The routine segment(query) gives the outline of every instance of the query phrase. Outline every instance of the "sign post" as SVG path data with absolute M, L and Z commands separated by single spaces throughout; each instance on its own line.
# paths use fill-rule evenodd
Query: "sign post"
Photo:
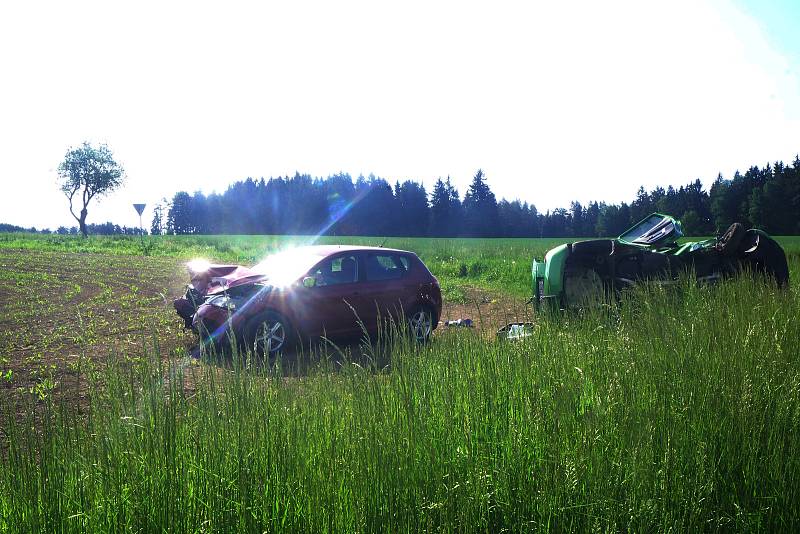
M 140 222 L 140 233 L 143 252 L 144 250 L 144 238 L 142 220 L 142 214 L 146 206 L 146 203 L 134 203 L 133 206 L 137 212 L 139 216 Z

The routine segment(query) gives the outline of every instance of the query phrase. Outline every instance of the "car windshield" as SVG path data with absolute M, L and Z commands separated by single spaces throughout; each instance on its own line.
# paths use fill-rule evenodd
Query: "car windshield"
M 291 284 L 311 269 L 322 257 L 313 248 L 299 247 L 300 248 L 289 249 L 272 254 L 254 266 L 252 270 L 260 274 L 266 275 L 268 283 L 277 286 L 285 286 Z
M 659 214 L 652 214 L 619 237 L 619 239 L 627 242 L 651 245 L 667 240 L 674 241 L 683 235 L 679 225 L 671 217 L 667 217 Z

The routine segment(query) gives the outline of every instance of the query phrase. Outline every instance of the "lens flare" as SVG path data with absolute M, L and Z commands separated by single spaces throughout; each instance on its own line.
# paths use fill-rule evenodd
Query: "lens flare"
M 316 243 L 320 237 L 324 236 L 333 226 L 341 220 L 358 204 L 375 188 L 371 183 L 369 186 L 361 189 L 349 202 L 345 202 L 337 192 L 331 195 L 329 199 L 330 210 L 329 219 L 309 241 L 310 244 Z
M 286 287 L 295 282 L 312 267 L 320 258 L 313 248 L 305 247 L 296 247 L 287 249 L 270 255 L 253 267 L 253 271 L 267 275 L 267 283 L 272 286 L 278 288 Z
M 198 273 L 203 272 L 208 270 L 211 264 L 208 260 L 201 258 L 195 258 L 188 262 L 187 263 L 187 268 L 193 273 Z

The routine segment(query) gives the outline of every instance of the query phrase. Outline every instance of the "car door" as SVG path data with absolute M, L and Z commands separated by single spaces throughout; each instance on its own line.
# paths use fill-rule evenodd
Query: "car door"
M 371 329 L 375 329 L 378 325 L 378 318 L 386 319 L 391 318 L 397 321 L 402 319 L 413 299 L 415 285 L 408 275 L 411 263 L 407 257 L 401 254 L 389 251 L 371 251 L 363 254 L 364 272 L 363 280 L 360 290 L 359 306 L 364 316 L 369 317 Z
M 352 331 L 356 324 L 353 301 L 357 298 L 359 287 L 359 272 L 357 256 L 353 253 L 344 253 L 326 258 L 313 267 L 306 275 L 315 280 L 311 287 L 303 286 L 298 288 L 298 300 L 295 306 L 295 314 L 309 335 L 334 335 Z

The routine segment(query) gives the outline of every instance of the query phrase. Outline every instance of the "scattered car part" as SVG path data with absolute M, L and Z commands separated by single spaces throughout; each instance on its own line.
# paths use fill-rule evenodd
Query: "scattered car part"
M 452 320 L 445 322 L 445 326 L 450 327 L 463 327 L 470 328 L 474 327 L 472 319 L 466 318 L 464 319 Z
M 534 326 L 532 322 L 521 322 L 519 323 L 510 323 L 498 330 L 496 335 L 499 340 L 518 340 L 523 339 L 532 335 Z

